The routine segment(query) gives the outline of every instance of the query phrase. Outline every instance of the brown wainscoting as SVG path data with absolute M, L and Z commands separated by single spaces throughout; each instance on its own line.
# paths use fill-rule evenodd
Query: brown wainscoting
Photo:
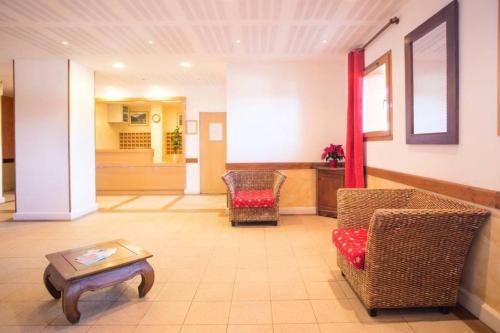
M 279 170 L 302 169 L 314 169 L 314 168 L 327 166 L 326 163 L 320 162 L 278 162 L 274 163 L 226 163 L 226 170 Z M 339 167 L 344 166 L 342 162 Z
M 198 158 L 186 158 L 185 161 L 185 163 L 194 164 L 198 163 Z
M 489 207 L 500 209 L 500 192 L 492 190 L 471 186 L 419 176 L 393 171 L 371 167 L 366 167 L 366 174 L 395 182 L 430 191 L 444 195 L 471 202 Z

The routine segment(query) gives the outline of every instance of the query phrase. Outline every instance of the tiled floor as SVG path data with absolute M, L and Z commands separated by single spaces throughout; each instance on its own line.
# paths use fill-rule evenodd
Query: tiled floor
M 340 274 L 335 262 L 335 252 L 331 245 L 330 234 L 336 223 L 334 219 L 311 216 L 283 216 L 279 226 L 231 227 L 224 215 L 225 196 L 197 196 L 123 197 L 98 197 L 103 206 L 101 211 L 72 222 L 11 222 L 13 202 L 0 206 L 0 332 L 266 332 L 365 332 L 417 332 L 489 332 L 480 322 L 459 312 L 446 315 L 424 310 L 387 311 L 374 318 L 369 317 Z M 154 254 L 151 262 L 156 272 L 156 280 L 153 288 L 144 299 L 137 299 L 138 278 L 104 291 L 84 294 L 79 304 L 82 317 L 78 325 L 70 326 L 62 313 L 60 301 L 52 300 L 42 283 L 43 270 L 47 262 L 43 254 L 115 238 L 125 238 L 142 246 Z

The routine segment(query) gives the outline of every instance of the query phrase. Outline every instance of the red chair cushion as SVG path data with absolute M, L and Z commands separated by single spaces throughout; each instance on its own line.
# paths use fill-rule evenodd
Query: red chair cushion
M 362 228 L 360 229 L 337 229 L 333 230 L 332 237 L 333 242 L 337 248 L 340 252 L 340 254 L 356 268 L 361 270 L 364 269 L 365 257 L 366 252 L 367 234 L 367 229 Z
M 267 208 L 274 207 L 275 203 L 274 193 L 270 188 L 265 190 L 236 191 L 233 200 L 233 208 Z

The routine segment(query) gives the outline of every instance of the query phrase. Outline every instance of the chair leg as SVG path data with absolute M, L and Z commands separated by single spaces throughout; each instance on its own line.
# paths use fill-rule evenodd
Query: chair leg
M 272 221 L 272 225 L 275 226 L 279 225 L 278 224 L 278 221 L 276 220 L 277 221 Z
M 235 221 L 231 221 L 231 225 L 234 227 L 238 225 L 237 224 Z
M 376 317 L 377 315 L 377 309 L 367 309 L 368 315 L 371 317 Z
M 345 275 L 341 270 L 341 273 L 342 277 L 345 277 Z

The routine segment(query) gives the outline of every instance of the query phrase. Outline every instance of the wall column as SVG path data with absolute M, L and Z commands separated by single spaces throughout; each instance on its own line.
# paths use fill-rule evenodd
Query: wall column
M 162 132 L 163 134 L 163 120 L 162 103 L 155 103 L 151 105 L 150 119 L 151 129 L 151 146 L 154 150 L 154 157 L 153 159 L 154 163 L 161 163 L 163 160 L 163 150 L 162 152 L 163 147 L 162 143 L 163 137 Z M 152 121 L 153 115 L 158 115 L 160 120 L 160 121 L 156 123 Z
M 15 97 L 16 203 L 15 220 L 70 220 L 96 210 L 95 171 L 94 78 L 93 71 L 75 62 L 68 60 L 43 60 L 22 59 L 14 61 Z

